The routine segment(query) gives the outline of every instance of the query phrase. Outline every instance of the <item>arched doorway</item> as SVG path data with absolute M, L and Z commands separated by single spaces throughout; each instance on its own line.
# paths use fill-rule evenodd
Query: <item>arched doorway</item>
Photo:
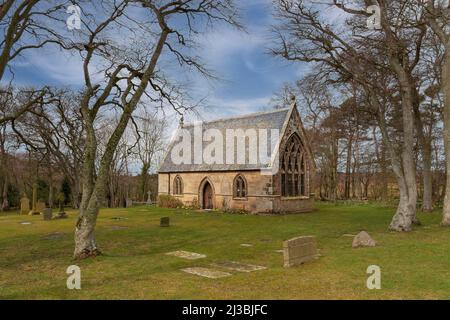
M 214 189 L 212 185 L 209 180 L 208 178 L 204 179 L 200 185 L 199 196 L 200 200 L 200 204 L 202 208 L 202 209 L 206 209 L 209 210 L 214 209 Z

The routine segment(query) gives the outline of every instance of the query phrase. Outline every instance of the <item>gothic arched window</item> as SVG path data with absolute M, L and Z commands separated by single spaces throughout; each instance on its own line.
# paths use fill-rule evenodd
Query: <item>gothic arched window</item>
M 233 185 L 233 197 L 236 198 L 246 198 L 247 196 L 247 184 L 243 176 L 241 175 L 239 175 L 235 177 Z
M 280 164 L 281 168 L 280 172 L 281 176 L 281 193 L 283 197 L 288 197 L 305 196 L 307 191 L 306 188 L 306 162 L 301 141 L 298 135 L 294 134 L 289 138 L 281 155 L 281 162 Z
M 180 176 L 176 176 L 174 180 L 173 187 L 173 194 L 176 195 L 182 195 L 183 193 L 183 185 L 182 180 Z

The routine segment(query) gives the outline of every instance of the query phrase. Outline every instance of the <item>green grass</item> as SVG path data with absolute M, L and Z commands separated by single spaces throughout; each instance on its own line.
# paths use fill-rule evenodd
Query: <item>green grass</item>
M 340 205 L 318 204 L 316 212 L 299 215 L 265 216 L 237 215 L 142 207 L 127 209 L 101 209 L 97 229 L 97 240 L 105 255 L 94 259 L 74 262 L 71 258 L 73 247 L 73 229 L 76 212 L 69 212 L 70 219 L 46 222 L 39 216 L 0 216 L 0 298 L 5 299 L 302 299 L 450 299 L 450 230 L 439 227 L 440 217 L 439 212 L 419 215 L 424 225 L 407 234 L 392 233 L 386 230 L 394 210 L 374 205 Z M 302 235 L 313 235 L 317 237 L 321 256 L 318 260 L 293 268 L 282 268 L 282 254 L 274 251 L 281 249 L 283 240 Z M 269 268 L 251 273 L 234 273 L 230 278 L 209 279 L 183 273 L 179 269 L 192 266 L 208 267 L 215 262 L 229 260 L 261 265 Z M 379 244 L 376 248 L 351 249 L 352 238 L 343 235 L 356 233 L 363 229 L 367 230 Z M 366 286 L 366 268 L 371 264 L 380 265 L 382 273 L 382 290 L 368 290 Z M 74 263 L 80 266 L 82 274 L 82 290 L 67 290 L 66 285 L 66 268 Z M 189 261 L 163 254 L 175 250 L 186 250 L 206 254 L 206 259 Z M 159 228 L 160 216 L 171 216 L 171 228 Z M 48 239 L 47 235 L 56 232 L 64 233 L 61 239 Z M 115 225 L 130 227 L 124 230 L 110 230 Z M 129 218 L 120 222 L 111 219 L 118 216 Z M 241 243 L 251 243 L 254 247 L 241 247 Z M 21 225 L 20 221 L 31 221 L 32 225 Z

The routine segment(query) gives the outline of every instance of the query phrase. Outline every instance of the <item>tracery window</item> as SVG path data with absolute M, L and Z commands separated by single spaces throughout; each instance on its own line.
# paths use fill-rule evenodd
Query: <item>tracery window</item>
M 281 193 L 283 197 L 288 197 L 305 196 L 307 191 L 306 188 L 306 173 L 307 171 L 304 150 L 298 135 L 294 134 L 289 138 L 281 155 L 280 169 L 281 179 Z
M 233 197 L 236 198 L 246 198 L 247 196 L 247 184 L 243 176 L 241 175 L 239 175 L 235 177 L 233 185 Z

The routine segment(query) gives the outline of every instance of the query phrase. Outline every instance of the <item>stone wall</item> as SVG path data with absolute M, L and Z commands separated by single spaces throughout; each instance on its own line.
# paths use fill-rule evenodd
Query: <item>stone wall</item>
M 273 176 L 261 175 L 261 171 L 245 171 L 241 172 L 235 171 L 231 172 L 207 172 L 171 173 L 159 173 L 159 194 L 173 194 L 173 181 L 177 175 L 181 177 L 183 182 L 183 195 L 173 195 L 188 205 L 193 205 L 197 204 L 201 205 L 202 197 L 201 190 L 204 182 L 208 181 L 212 186 L 214 194 L 214 208 L 221 210 L 241 210 L 256 213 L 291 212 L 304 212 L 312 210 L 313 200 L 309 198 L 282 200 L 277 191 L 273 187 Z M 234 179 L 239 173 L 246 179 L 248 196 L 244 199 L 233 199 L 233 183 Z

